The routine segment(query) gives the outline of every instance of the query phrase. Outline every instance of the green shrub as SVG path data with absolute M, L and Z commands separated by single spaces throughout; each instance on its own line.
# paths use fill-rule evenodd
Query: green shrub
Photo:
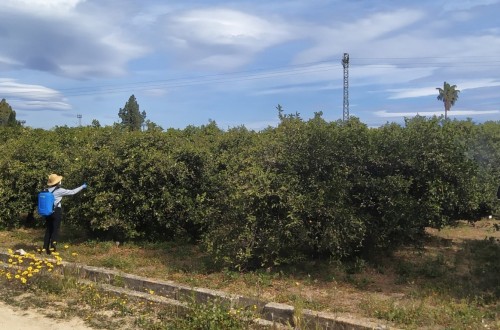
M 64 176 L 64 187 L 73 188 L 87 181 L 89 189 L 64 200 L 64 224 L 89 233 L 87 237 L 121 240 L 148 239 L 152 241 L 185 240 L 201 243 L 216 264 L 234 269 L 263 267 L 294 263 L 311 258 L 349 259 L 377 249 L 391 250 L 400 245 L 421 243 L 427 226 L 440 228 L 461 219 L 473 221 L 497 209 L 495 195 L 500 178 L 500 122 L 477 124 L 468 121 L 447 121 L 417 117 L 406 121 L 405 125 L 388 124 L 372 130 L 355 118 L 345 122 L 326 122 L 319 113 L 306 122 L 298 115 L 284 115 L 280 112 L 280 125 L 257 132 L 238 127 L 222 131 L 213 121 L 199 127 L 188 126 L 183 130 L 132 132 L 116 127 L 57 127 L 50 131 L 26 128 L 0 128 L 1 145 L 0 172 L 0 228 L 20 226 L 26 217 L 36 218 L 36 193 L 44 187 L 48 174 L 56 172 Z

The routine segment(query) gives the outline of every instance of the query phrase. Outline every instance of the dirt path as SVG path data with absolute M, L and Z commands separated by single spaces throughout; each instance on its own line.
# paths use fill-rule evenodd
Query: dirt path
M 33 330 L 44 330 L 48 329 L 55 330 L 92 330 L 92 328 L 86 326 L 82 320 L 76 318 L 68 320 L 54 320 L 34 310 L 22 310 L 16 307 L 10 306 L 0 301 L 0 329 L 19 330 L 24 330 L 28 329 Z

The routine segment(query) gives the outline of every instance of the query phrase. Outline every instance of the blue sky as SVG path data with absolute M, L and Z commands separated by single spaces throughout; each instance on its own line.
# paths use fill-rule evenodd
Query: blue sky
M 165 129 L 204 125 L 213 119 L 223 129 L 242 125 L 257 130 L 278 124 L 276 106 L 281 103 L 286 113 L 300 113 L 305 120 L 311 118 L 315 112 L 322 111 L 327 121 L 342 119 L 343 95 L 343 68 L 341 62 L 344 53 L 350 53 L 349 92 L 350 113 L 372 128 L 416 115 L 443 115 L 443 103 L 436 100 L 436 87 L 442 87 L 444 80 L 456 86 L 462 93 L 448 116 L 459 119 L 471 118 L 476 122 L 500 119 L 500 0 L 355 0 L 219 1 L 169 0 L 1 0 L 0 9 L 0 98 L 5 98 L 27 126 L 49 129 L 58 126 L 88 125 L 96 118 L 103 126 L 119 122 L 118 112 L 133 93 L 149 119 Z

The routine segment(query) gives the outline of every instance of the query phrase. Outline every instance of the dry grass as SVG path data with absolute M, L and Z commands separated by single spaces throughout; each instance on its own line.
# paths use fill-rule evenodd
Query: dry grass
M 455 328 L 464 325 L 470 328 L 500 328 L 499 318 L 500 308 L 495 291 L 500 289 L 487 285 L 496 284 L 493 273 L 493 282 L 484 282 L 485 277 L 475 273 L 478 268 L 477 261 L 489 257 L 487 253 L 500 244 L 499 220 L 484 220 L 472 225 L 465 222 L 439 231 L 428 229 L 429 240 L 422 249 L 402 249 L 393 253 L 391 257 L 379 258 L 368 263 L 360 260 L 349 266 L 333 263 L 312 261 L 299 266 L 242 273 L 226 270 L 212 272 L 202 252 L 195 246 L 181 243 L 141 244 L 89 241 L 73 233 L 63 233 L 60 251 L 66 243 L 68 248 L 61 251 L 64 260 L 117 269 L 134 274 L 168 280 L 200 287 L 206 287 L 292 305 L 299 309 L 303 308 L 383 319 L 405 328 Z M 43 241 L 43 229 L 20 229 L 13 231 L 0 232 L 0 247 L 30 251 L 38 249 Z

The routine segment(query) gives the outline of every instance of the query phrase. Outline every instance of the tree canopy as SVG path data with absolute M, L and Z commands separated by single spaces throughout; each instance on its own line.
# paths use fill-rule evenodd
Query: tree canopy
M 445 119 L 447 119 L 447 112 L 451 110 L 451 108 L 455 103 L 458 99 L 458 95 L 460 91 L 458 90 L 456 85 L 450 85 L 449 83 L 445 82 L 444 81 L 443 88 L 437 87 L 439 88 L 435 88 L 439 91 L 439 95 L 437 97 L 438 100 L 443 101 L 445 109 Z
M 439 229 L 462 220 L 474 221 L 498 212 L 500 205 L 496 197 L 500 176 L 500 121 L 477 124 L 473 122 L 420 117 L 407 119 L 404 126 L 390 123 L 378 128 L 370 128 L 353 116 L 347 121 L 328 122 L 318 114 L 306 121 L 297 114 L 282 114 L 279 124 L 257 132 L 241 127 L 221 130 L 214 121 L 200 127 L 190 126 L 184 129 L 170 129 L 165 132 L 151 129 L 140 133 L 123 128 L 120 124 L 104 127 L 58 127 L 53 130 L 0 128 L 0 210 L 0 228 L 22 225 L 22 216 L 35 210 L 37 193 L 43 186 L 48 170 L 62 173 L 72 185 L 87 180 L 93 192 L 67 201 L 66 223 L 83 228 L 90 238 L 125 240 L 145 239 L 158 242 L 184 240 L 198 242 L 215 264 L 234 269 L 245 269 L 297 263 L 312 257 L 350 260 L 377 250 L 391 251 L 399 246 L 425 243 L 427 227 Z
M 19 125 L 19 123 L 16 119 L 16 113 L 7 102 L 4 98 L 0 102 L 0 126 L 15 126 Z
M 124 107 L 120 109 L 118 114 L 121 120 L 121 125 L 127 128 L 131 131 L 140 131 L 142 126 L 145 121 L 146 115 L 145 111 L 140 112 L 139 105 L 134 95 L 131 95 L 129 99 L 126 103 Z

